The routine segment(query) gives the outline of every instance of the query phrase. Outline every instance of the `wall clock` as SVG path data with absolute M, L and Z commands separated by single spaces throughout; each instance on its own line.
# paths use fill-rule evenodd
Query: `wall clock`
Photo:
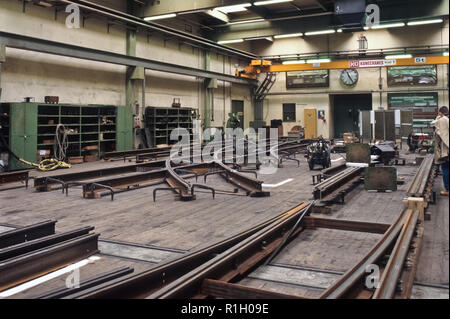
M 340 79 L 341 79 L 341 81 L 345 86 L 352 87 L 356 85 L 359 79 L 359 74 L 357 70 L 355 69 L 346 69 L 342 71 Z

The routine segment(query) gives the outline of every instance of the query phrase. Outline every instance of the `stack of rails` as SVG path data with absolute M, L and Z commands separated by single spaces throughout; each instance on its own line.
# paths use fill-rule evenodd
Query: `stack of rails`
M 345 194 L 356 185 L 360 184 L 362 179 L 363 168 L 357 167 L 350 167 L 314 186 L 313 193 L 315 200 L 319 200 L 323 202 L 330 202 L 334 201 L 339 198 L 343 204 Z
M 431 186 L 434 181 L 436 174 L 436 168 L 434 164 L 434 159 L 433 155 L 427 155 L 422 162 L 417 173 L 414 178 L 407 192 L 409 197 L 424 197 L 429 199 L 431 190 Z
M 50 220 L 33 225 L 8 231 L 0 234 L 0 291 L 3 291 L 62 268 L 91 256 L 99 252 L 98 247 L 98 234 L 90 233 L 94 228 L 92 227 L 86 227 L 72 231 L 58 234 L 55 233 L 55 227 L 56 221 Z

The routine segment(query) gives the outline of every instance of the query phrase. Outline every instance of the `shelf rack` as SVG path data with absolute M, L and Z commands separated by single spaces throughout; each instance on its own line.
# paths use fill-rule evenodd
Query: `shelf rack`
M 43 103 L 4 103 L 0 105 L 1 110 L 7 110 L 8 117 L 2 116 L 3 121 L 9 122 L 9 128 L 2 131 L 3 135 L 7 137 L 12 150 L 19 156 L 31 162 L 37 162 L 38 154 L 51 152 L 49 157 L 53 157 L 53 148 L 57 125 L 62 124 L 71 131 L 68 136 L 68 142 L 67 157 L 80 156 L 86 155 L 83 149 L 87 146 L 98 146 L 99 157 L 105 152 L 129 150 L 133 148 L 133 116 L 129 108 L 107 105 L 47 104 Z M 10 170 L 23 169 L 27 167 L 11 158 L 9 165 Z
M 174 129 L 181 128 L 188 130 L 189 134 L 189 138 L 192 143 L 193 139 L 193 119 L 195 112 L 195 110 L 191 108 L 174 108 L 152 107 L 147 107 L 145 111 L 145 125 L 150 134 L 150 147 L 156 147 L 159 145 L 172 145 L 177 142 L 171 140 L 171 133 Z

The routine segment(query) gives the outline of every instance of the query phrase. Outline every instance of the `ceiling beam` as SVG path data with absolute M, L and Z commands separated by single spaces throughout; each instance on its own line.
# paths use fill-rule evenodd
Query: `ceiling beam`
M 258 81 L 249 79 L 239 78 L 231 75 L 194 68 L 181 65 L 171 64 L 158 61 L 124 55 L 111 52 L 82 47 L 58 42 L 51 41 L 15 34 L 3 32 L 0 31 L 0 44 L 12 48 L 50 54 L 81 59 L 127 66 L 134 67 L 142 67 L 146 69 L 154 70 L 164 72 L 184 75 L 202 78 L 215 78 L 221 81 L 247 85 L 256 85 Z

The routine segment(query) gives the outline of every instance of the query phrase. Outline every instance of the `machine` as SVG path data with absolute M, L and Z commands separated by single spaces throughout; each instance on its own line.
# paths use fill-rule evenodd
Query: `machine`
M 308 160 L 310 170 L 314 169 L 315 165 L 321 165 L 324 169 L 331 167 L 330 147 L 329 142 L 324 139 L 321 136 L 318 141 L 311 144 L 307 147 L 307 152 L 306 157 Z

